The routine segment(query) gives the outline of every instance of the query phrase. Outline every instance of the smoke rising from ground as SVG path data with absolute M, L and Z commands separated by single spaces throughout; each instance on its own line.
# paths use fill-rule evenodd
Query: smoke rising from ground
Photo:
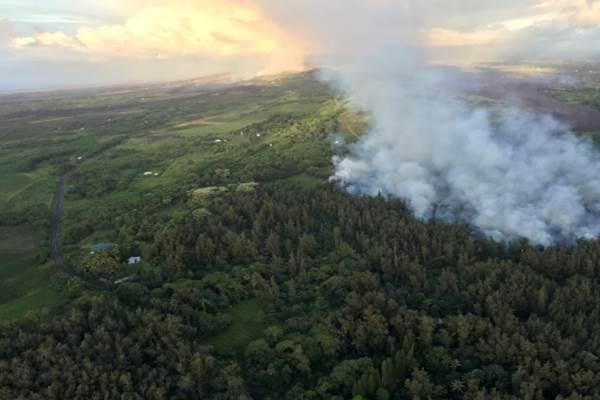
M 419 218 L 428 219 L 433 217 L 452 222 L 465 222 L 496 239 L 526 238 L 536 243 L 548 245 L 555 241 L 596 237 L 600 232 L 600 158 L 591 145 L 570 133 L 568 127 L 548 116 L 531 114 L 512 109 L 491 114 L 487 110 L 470 107 L 458 98 L 452 96 L 453 90 L 445 85 L 445 73 L 434 70 L 407 69 L 406 65 L 389 75 L 374 74 L 368 69 L 348 74 L 342 78 L 352 89 L 356 104 L 372 112 L 373 125 L 368 134 L 350 148 L 350 155 L 334 158 L 336 172 L 332 178 L 353 194 L 370 195 L 383 194 L 404 199 Z
M 549 116 L 530 114 L 514 109 L 491 112 L 471 105 L 461 95 L 461 75 L 429 66 L 427 61 L 430 51 L 420 38 L 427 22 L 425 6 L 410 6 L 411 2 L 374 1 L 367 6 L 355 1 L 339 4 L 334 0 L 330 10 L 317 14 L 295 10 L 294 17 L 313 33 L 324 48 L 319 57 L 320 65 L 337 72 L 324 74 L 324 78 L 336 86 L 350 98 L 354 107 L 372 114 L 372 127 L 360 141 L 350 146 L 348 155 L 333 158 L 336 170 L 333 179 L 351 193 L 359 195 L 376 195 L 380 193 L 405 200 L 418 217 L 424 219 L 437 218 L 453 222 L 465 222 L 498 240 L 525 238 L 542 245 L 549 245 L 556 241 L 596 237 L 600 232 L 600 158 L 590 143 L 574 136 L 567 126 Z

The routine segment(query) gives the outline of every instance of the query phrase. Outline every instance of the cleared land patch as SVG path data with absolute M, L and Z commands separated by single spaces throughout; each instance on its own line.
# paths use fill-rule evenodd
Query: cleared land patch
M 210 121 L 207 119 L 197 119 L 195 120 L 177 125 L 176 128 L 182 128 L 192 126 L 207 126 L 219 124 L 219 122 L 214 121 Z
M 227 353 L 243 351 L 249 343 L 261 337 L 265 329 L 269 326 L 266 317 L 264 310 L 264 306 L 260 300 L 255 299 L 238 304 L 233 307 L 228 314 L 231 318 L 233 322 L 224 332 L 215 337 L 208 340 L 206 344 L 214 347 L 218 352 Z
M 45 245 L 39 233 L 24 227 L 1 227 L 0 232 L 0 322 L 15 319 L 22 318 L 27 312 L 46 307 L 51 310 L 59 306 L 63 301 L 61 294 L 51 286 L 50 277 L 50 267 L 41 264 L 45 254 Z

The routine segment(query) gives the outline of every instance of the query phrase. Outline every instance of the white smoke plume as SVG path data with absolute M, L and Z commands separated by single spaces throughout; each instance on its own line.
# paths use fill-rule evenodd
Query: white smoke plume
M 493 115 L 483 109 L 473 109 L 451 95 L 443 81 L 445 76 L 435 71 L 417 71 L 405 67 L 389 75 L 373 75 L 368 69 L 342 79 L 352 79 L 355 102 L 373 113 L 373 125 L 368 134 L 352 146 L 348 156 L 334 159 L 336 170 L 333 178 L 353 194 L 376 195 L 380 193 L 406 200 L 416 216 L 426 219 L 434 217 L 454 222 L 467 222 L 495 239 L 526 238 L 536 243 L 548 245 L 557 240 L 596 237 L 600 232 L 600 159 L 591 145 L 569 132 L 568 127 L 550 117 L 509 110 Z
M 556 241 L 596 237 L 600 232 L 600 158 L 590 143 L 575 136 L 568 127 L 549 116 L 530 114 L 515 109 L 492 113 L 484 109 L 473 107 L 456 95 L 461 89 L 460 76 L 427 65 L 427 46 L 418 38 L 427 18 L 425 7 L 412 2 L 381 0 L 366 2 L 334 0 L 319 12 L 302 14 L 302 9 L 294 9 L 295 2 L 285 4 L 293 9 L 294 18 L 315 35 L 324 48 L 319 59 L 322 66 L 337 71 L 325 77 L 348 95 L 354 106 L 372 114 L 372 126 L 367 134 L 350 148 L 349 155 L 334 158 L 336 170 L 332 178 L 350 192 L 359 195 L 386 195 L 404 199 L 419 219 L 440 218 L 448 221 L 468 223 L 490 237 L 501 240 L 524 238 L 538 244 L 549 245 Z

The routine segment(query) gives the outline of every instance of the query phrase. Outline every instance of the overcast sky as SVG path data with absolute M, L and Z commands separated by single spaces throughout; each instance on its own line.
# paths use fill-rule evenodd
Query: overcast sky
M 328 41 L 344 37 L 344 29 L 366 29 L 384 19 L 388 25 L 410 25 L 416 35 L 406 35 L 407 29 L 390 30 L 389 35 L 405 35 L 397 39 L 425 49 L 434 57 L 461 64 L 483 61 L 511 60 L 522 61 L 545 59 L 591 59 L 600 55 L 600 3 L 593 0 L 445 0 L 416 1 L 382 0 L 102 0 L 1 0 L 0 5 L 0 90 L 92 85 L 134 81 L 165 80 L 227 72 L 245 76 L 300 68 L 316 54 L 327 54 Z M 363 26 L 346 27 L 343 15 L 353 9 L 365 16 Z M 336 34 L 320 35 L 327 29 L 337 29 Z

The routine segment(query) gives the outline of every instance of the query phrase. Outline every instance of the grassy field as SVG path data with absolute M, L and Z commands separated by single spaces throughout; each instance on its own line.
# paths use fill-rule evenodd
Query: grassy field
M 21 226 L 20 241 L 30 245 L 21 247 L 6 235 L 0 248 L 0 319 L 13 318 L 44 305 L 57 306 L 62 299 L 49 285 L 50 268 L 39 265 L 43 256 L 53 198 L 59 178 L 68 172 L 72 175 L 67 187 L 61 231 L 61 242 L 65 257 L 75 263 L 88 253 L 89 245 L 101 241 L 120 242 L 129 240 L 143 243 L 150 238 L 143 235 L 145 225 L 151 226 L 153 220 L 174 218 L 184 208 L 187 192 L 207 186 L 232 185 L 256 181 L 293 187 L 307 187 L 325 181 L 331 170 L 329 136 L 335 129 L 356 136 L 361 124 L 344 111 L 344 105 L 334 101 L 328 89 L 309 73 L 260 79 L 239 84 L 217 81 L 191 81 L 172 84 L 0 96 L 0 209 L 0 229 L 9 230 L 11 226 Z M 132 228 L 142 233 L 131 238 Z M 123 225 L 131 227 L 124 233 Z
M 228 314 L 233 322 L 225 331 L 217 336 L 206 341 L 206 345 L 214 347 L 217 352 L 224 353 L 240 352 L 244 350 L 249 343 L 263 336 L 264 330 L 269 326 L 264 311 L 264 304 L 260 301 L 256 299 L 239 304 L 232 308 Z
M 45 307 L 52 310 L 61 305 L 63 301 L 61 294 L 50 285 L 50 265 L 41 265 L 40 261 L 45 258 L 45 245 L 41 239 L 41 234 L 24 227 L 18 227 L 8 228 L 0 228 L 0 321 L 4 321 L 23 317 L 27 312 Z
M 22 173 L 17 173 L 15 174 L 7 174 L 3 175 L 0 179 L 0 191 L 4 199 L 9 199 L 17 193 L 27 187 L 31 184 L 33 180 L 30 175 Z
M 175 199 L 182 197 L 187 191 L 206 186 L 243 183 L 257 180 L 286 182 L 295 179 L 303 186 L 324 182 L 330 172 L 331 151 L 329 141 L 330 130 L 319 132 L 317 128 L 323 121 L 336 119 L 343 111 L 343 106 L 331 100 L 329 91 L 309 75 L 296 75 L 276 81 L 257 81 L 241 87 L 230 87 L 198 93 L 184 99 L 177 97 L 165 108 L 156 109 L 153 116 L 158 122 L 150 126 L 135 124 L 121 143 L 92 158 L 82 161 L 68 189 L 65 205 L 65 244 L 72 245 L 87 240 L 98 231 L 114 231 L 114 219 L 128 218 L 132 209 L 160 215 L 164 209 L 177 210 Z M 306 175 L 306 170 L 311 167 L 318 177 Z M 351 119 L 346 118 L 344 127 L 352 126 Z M 150 115 L 138 115 L 138 119 L 148 119 Z M 283 170 L 287 174 L 279 176 Z
M 563 100 L 570 103 L 581 104 L 589 106 L 595 108 L 600 108 L 600 89 L 555 89 L 551 91 L 551 92 Z

